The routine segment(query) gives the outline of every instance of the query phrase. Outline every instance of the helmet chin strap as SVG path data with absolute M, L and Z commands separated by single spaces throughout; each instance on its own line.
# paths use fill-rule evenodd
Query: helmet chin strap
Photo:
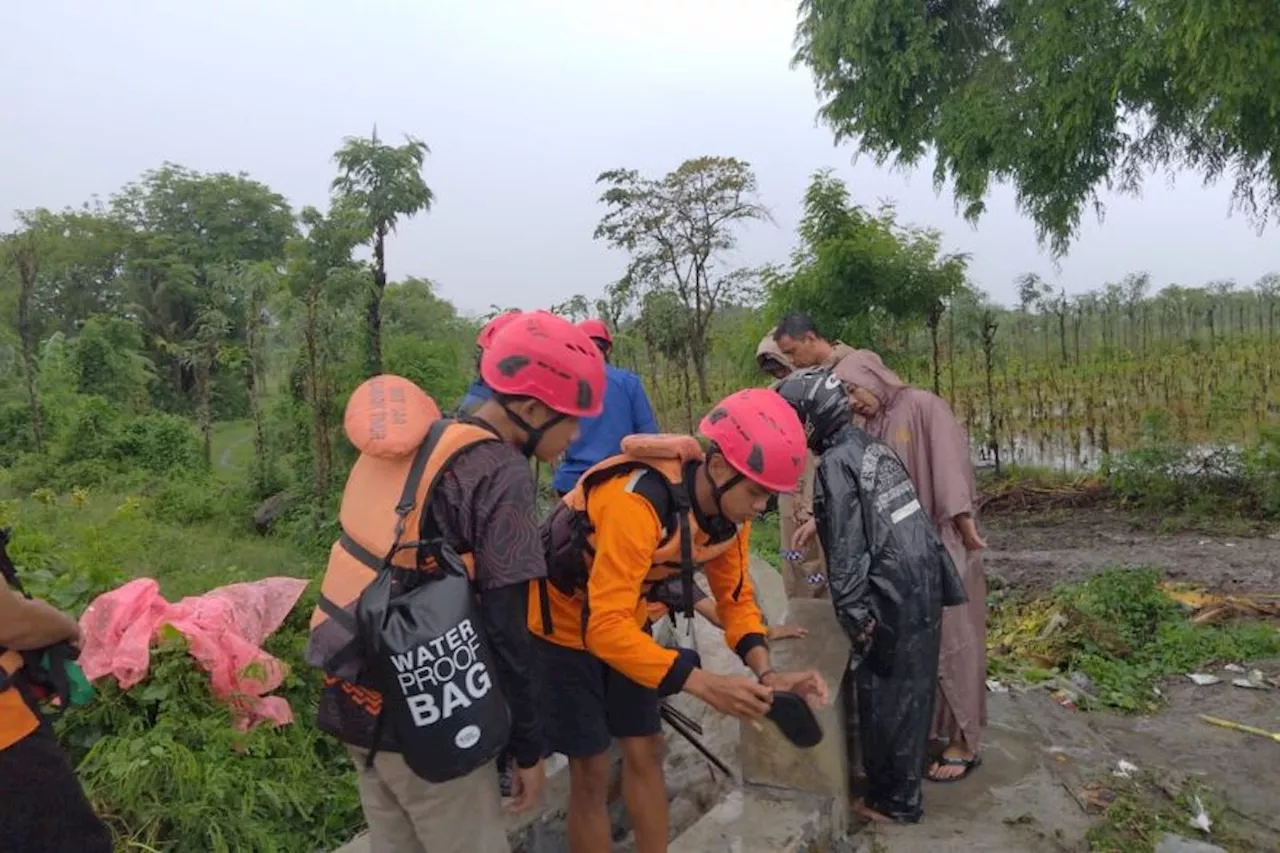
M 557 413 L 539 427 L 534 427 L 503 401 L 502 407 L 505 414 L 516 426 L 526 433 L 526 439 L 520 447 L 520 452 L 528 458 L 533 456 L 544 435 L 561 422 L 566 420 L 568 416 L 562 413 Z
M 710 459 L 716 454 L 723 456 L 718 449 L 713 449 L 707 456 L 703 467 L 708 485 L 711 491 L 715 505 L 717 515 L 724 515 L 722 504 L 722 499 L 725 494 L 746 478 L 738 471 L 723 485 L 717 484 L 711 474 L 710 467 Z

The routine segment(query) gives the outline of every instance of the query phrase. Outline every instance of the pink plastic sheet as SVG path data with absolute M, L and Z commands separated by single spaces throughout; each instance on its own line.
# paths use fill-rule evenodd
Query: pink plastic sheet
M 288 577 L 274 577 L 251 583 L 233 584 L 171 604 L 161 596 L 155 579 L 139 578 L 95 599 L 81 617 L 82 651 L 79 662 L 90 681 L 112 674 L 124 690 L 142 681 L 148 671 L 150 647 L 163 625 L 171 625 L 188 639 L 190 653 L 210 675 L 213 696 L 232 705 L 238 728 L 247 729 L 266 720 L 281 726 L 293 721 L 292 711 L 286 699 L 265 695 L 280 686 L 288 671 L 288 665 L 263 651 L 260 644 L 283 623 L 309 582 Z

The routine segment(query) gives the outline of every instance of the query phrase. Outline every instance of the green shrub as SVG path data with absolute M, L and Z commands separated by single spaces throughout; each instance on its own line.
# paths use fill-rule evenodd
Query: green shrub
M 76 760 L 87 795 L 115 833 L 118 849 L 142 849 L 169 852 L 199 850 L 214 853 L 311 853 L 336 847 L 355 834 L 362 822 L 351 763 L 342 744 L 315 728 L 314 719 L 319 687 L 312 670 L 298 665 L 278 693 L 290 701 L 296 722 L 278 728 L 265 724 L 245 733 L 236 730 L 226 706 L 211 697 L 208 676 L 189 655 L 184 640 L 172 628 L 162 630 L 162 643 L 153 651 L 148 677 L 128 691 L 120 691 L 109 677 L 99 683 L 99 698 L 87 709 L 68 712 L 60 724 L 60 736 Z M 294 661 L 300 661 L 300 619 L 293 619 L 269 646 Z

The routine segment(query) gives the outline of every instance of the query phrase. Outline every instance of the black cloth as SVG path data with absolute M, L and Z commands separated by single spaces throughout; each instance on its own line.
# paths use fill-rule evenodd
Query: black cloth
M 904 465 L 891 448 L 854 427 L 844 427 L 823 443 L 816 471 L 814 510 L 820 540 L 827 558 L 829 587 L 836 614 L 854 646 L 850 666 L 856 669 L 860 737 L 865 768 L 870 786 L 865 803 L 874 810 L 902 822 L 918 822 L 922 813 L 922 782 L 925 776 L 927 736 L 933 716 L 941 635 L 942 607 L 965 602 L 963 585 L 932 523 L 920 504 Z M 874 631 L 869 647 L 863 637 L 874 622 Z
M 38 730 L 0 752 L 0 853 L 111 853 L 113 846 L 110 832 L 93 811 L 69 762 L 48 726 L 43 724 Z
M 541 759 L 545 751 L 542 727 L 537 712 L 537 691 L 535 679 L 528 676 L 534 659 L 533 639 L 527 625 L 528 584 L 491 589 L 480 596 L 480 608 L 483 622 L 496 662 L 499 677 L 512 713 L 512 729 L 508 750 L 520 768 L 532 767 Z
M 629 679 L 586 651 L 567 648 L 534 637 L 543 679 L 539 691 L 544 729 L 549 753 L 558 752 L 572 758 L 586 758 L 606 752 L 614 738 L 647 737 L 660 733 L 662 728 L 658 691 L 643 686 Z

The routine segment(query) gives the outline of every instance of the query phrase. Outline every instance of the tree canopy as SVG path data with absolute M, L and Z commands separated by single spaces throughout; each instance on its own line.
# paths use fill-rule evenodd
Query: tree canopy
M 957 203 L 971 220 L 980 216 L 992 182 L 1012 183 L 1021 209 L 1035 221 L 1039 238 L 1059 254 L 1065 252 L 1088 205 L 1101 212 L 1100 189 L 1135 192 L 1152 169 L 1192 168 L 1212 182 L 1229 173 L 1234 179 L 1233 200 L 1261 225 L 1280 210 L 1280 39 L 1275 0 L 1074 0 L 1051 3 L 1003 0 L 801 0 L 795 62 L 811 69 L 823 103 L 819 114 L 840 139 L 852 139 L 879 161 L 914 166 L 932 154 L 936 187 L 952 186 Z

